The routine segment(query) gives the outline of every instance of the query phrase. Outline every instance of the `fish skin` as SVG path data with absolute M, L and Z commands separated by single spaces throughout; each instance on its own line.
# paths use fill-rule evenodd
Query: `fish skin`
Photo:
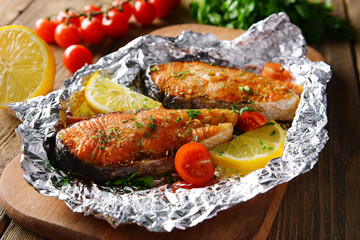
M 231 110 L 223 109 L 182 110 L 162 109 L 143 110 L 137 113 L 129 112 L 119 112 L 102 115 L 76 123 L 58 132 L 56 138 L 56 157 L 55 161 L 60 168 L 66 169 L 75 174 L 80 175 L 100 183 L 110 180 L 125 178 L 135 173 L 137 177 L 149 175 L 153 176 L 162 175 L 170 171 L 174 171 L 174 155 L 179 148 L 186 143 L 196 141 L 203 144 L 210 149 L 231 139 L 238 115 Z
M 150 78 L 146 79 L 146 85 L 149 90 L 149 96 L 163 103 L 166 108 L 188 108 L 192 109 L 203 108 L 223 108 L 230 109 L 234 108 L 239 110 L 245 106 L 253 108 L 270 119 L 286 121 L 290 121 L 294 118 L 297 107 L 300 101 L 300 96 L 303 90 L 302 86 L 288 82 L 281 81 L 263 77 L 247 71 L 226 67 L 216 66 L 201 62 L 196 61 L 194 62 L 174 62 L 152 66 L 149 71 Z

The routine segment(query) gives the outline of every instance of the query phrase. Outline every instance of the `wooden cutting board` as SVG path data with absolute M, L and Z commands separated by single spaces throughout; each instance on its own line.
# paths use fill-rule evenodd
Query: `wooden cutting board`
M 17 156 L 5 169 L 0 180 L 0 203 L 7 215 L 20 225 L 29 230 L 39 235 L 52 239 L 149 239 L 163 240 L 174 239 L 202 239 L 206 240 L 219 239 L 266 239 L 270 230 L 288 183 L 279 186 L 246 202 L 237 205 L 230 209 L 219 212 L 216 217 L 204 221 L 194 227 L 183 230 L 175 229 L 169 233 L 154 233 L 134 224 L 122 225 L 115 229 L 110 226 L 107 222 L 94 217 L 72 212 L 62 201 L 42 195 L 29 185 L 22 177 L 24 173 L 20 166 L 20 156 Z M 230 40 L 239 36 L 243 31 L 204 25 L 192 24 L 183 24 L 162 28 L 150 33 L 155 35 L 170 36 L 177 36 L 184 30 L 190 29 L 196 32 L 210 32 L 216 35 L 220 40 Z M 323 60 L 322 56 L 310 47 L 308 57 L 314 61 Z

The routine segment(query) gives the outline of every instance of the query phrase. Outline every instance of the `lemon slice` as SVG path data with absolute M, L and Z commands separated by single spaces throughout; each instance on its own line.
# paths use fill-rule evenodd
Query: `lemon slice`
M 6 105 L 13 102 L 20 102 L 39 95 L 45 95 L 53 90 L 56 66 L 53 52 L 47 44 L 31 30 L 22 26 L 11 25 L 0 28 L 0 108 L 6 108 Z
M 269 123 L 255 130 L 248 131 L 243 134 L 236 137 L 234 139 L 215 148 L 210 151 L 211 158 L 214 164 L 218 165 L 224 168 L 236 169 L 245 172 L 249 172 L 266 166 L 271 159 L 282 156 L 286 134 L 280 125 L 273 121 L 270 121 Z
M 128 88 L 121 85 L 110 80 L 96 72 L 90 79 L 86 86 L 85 91 L 85 98 L 91 110 L 92 110 L 96 113 L 105 113 L 117 111 L 126 111 L 131 110 L 150 109 L 163 107 L 161 103 L 149 98 L 142 94 L 132 91 Z

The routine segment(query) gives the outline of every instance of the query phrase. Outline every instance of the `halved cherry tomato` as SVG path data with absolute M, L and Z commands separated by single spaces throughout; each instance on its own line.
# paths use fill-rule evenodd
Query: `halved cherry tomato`
M 56 17 L 56 21 L 54 21 L 58 24 L 63 23 L 67 23 L 67 18 L 69 22 L 69 23 L 73 24 L 78 27 L 80 27 L 80 19 L 77 13 L 74 11 L 70 9 L 68 10 L 66 10 L 60 11 Z
M 246 132 L 247 131 L 253 130 L 258 128 L 261 126 L 265 125 L 268 121 L 263 115 L 257 112 L 253 111 L 244 111 L 246 112 L 242 112 L 238 119 L 236 127 L 242 131 Z
M 281 65 L 276 63 L 270 63 L 272 62 L 265 64 L 261 74 L 264 77 L 269 77 L 277 80 L 286 81 L 291 81 L 292 79 L 292 78 L 289 72 Z
M 149 3 L 148 1 L 140 0 L 136 0 L 134 6 L 134 15 L 137 22 L 144 26 L 150 25 L 154 20 L 156 17 L 156 10 L 153 4 Z
M 71 45 L 80 43 L 81 39 L 80 31 L 79 31 L 78 27 L 72 24 L 67 25 L 66 23 L 61 23 L 56 27 L 55 32 L 55 40 L 58 45 L 64 48 L 66 48 Z
M 188 143 L 182 146 L 177 152 L 175 158 L 175 166 L 176 170 L 182 179 L 183 178 L 186 182 L 198 185 L 204 185 L 212 179 L 214 175 L 215 168 L 210 159 L 210 155 L 208 150 L 202 145 L 198 143 L 192 142 L 193 143 Z
M 115 10 L 117 10 L 121 12 L 126 16 L 127 20 L 129 20 L 133 13 L 133 8 L 129 2 L 125 0 L 116 0 L 112 2 L 112 6 L 116 7 Z
M 153 4 L 156 10 L 156 17 L 158 18 L 162 18 L 168 15 L 170 12 L 172 5 L 171 1 L 167 0 L 148 0 L 149 3 Z
M 37 20 L 34 25 L 34 30 L 45 42 L 50 43 L 54 41 L 55 40 L 54 36 L 55 28 L 57 27 L 56 23 L 53 22 L 45 18 L 41 18 Z
M 92 19 L 86 18 L 81 22 L 80 32 L 83 39 L 83 40 L 90 44 L 98 44 L 102 42 L 104 40 L 105 34 L 104 28 L 101 21 L 94 17 L 90 18 Z
M 104 16 L 102 20 L 102 24 L 106 35 L 113 38 L 120 37 L 126 34 L 129 26 L 128 21 L 126 17 L 123 13 L 114 9 L 110 11 L 109 10 L 107 18 Z
M 67 69 L 73 73 L 75 72 L 86 64 L 92 64 L 93 60 L 93 57 L 91 53 L 85 46 L 78 44 L 74 45 L 72 45 L 65 49 L 64 53 L 63 54 L 63 63 Z

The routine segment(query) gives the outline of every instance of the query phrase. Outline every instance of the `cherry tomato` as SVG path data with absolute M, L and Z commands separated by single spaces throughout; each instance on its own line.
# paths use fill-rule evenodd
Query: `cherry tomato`
M 86 64 L 92 64 L 93 60 L 93 57 L 90 51 L 84 46 L 79 44 L 74 44 L 76 45 L 72 45 L 65 49 L 64 53 L 63 54 L 63 63 L 66 68 L 71 72 L 73 73 L 84 66 Z
M 154 6 L 156 10 L 156 17 L 158 18 L 162 18 L 166 16 L 170 13 L 171 7 L 171 1 L 167 0 L 149 0 L 148 2 L 154 5 Z
M 136 0 L 134 6 L 134 15 L 137 22 L 144 26 L 150 25 L 154 20 L 156 17 L 156 10 L 153 4 L 143 0 Z
M 170 1 L 171 3 L 171 9 L 173 9 L 177 8 L 180 4 L 181 0 L 172 0 Z
M 285 70 L 283 66 L 279 64 L 269 62 L 271 63 L 267 63 L 264 67 L 261 74 L 264 77 L 269 77 L 277 80 L 286 81 L 291 81 L 292 79 L 292 78 L 290 74 L 287 70 Z
M 106 35 L 113 38 L 120 37 L 126 34 L 128 30 L 128 21 L 124 14 L 116 10 L 117 11 L 109 11 L 107 17 L 104 16 L 102 20 L 102 24 Z
M 65 48 L 71 45 L 80 43 L 81 39 L 79 28 L 72 24 L 67 25 L 66 23 L 61 23 L 56 27 L 55 32 L 55 40 L 58 45 L 64 48 Z
M 124 0 L 117 0 L 112 2 L 112 6 L 116 7 L 115 11 L 116 10 L 117 10 L 121 12 L 126 16 L 127 20 L 129 20 L 133 13 L 133 8 L 130 3 Z
M 56 21 L 54 21 L 58 24 L 63 23 L 67 23 L 67 18 L 68 20 L 68 22 L 75 25 L 75 26 L 80 27 L 80 19 L 75 11 L 71 10 L 62 10 L 64 11 L 60 11 L 56 17 Z
M 34 30 L 45 42 L 50 43 L 54 41 L 55 40 L 54 35 L 56 26 L 57 27 L 56 23 L 44 18 L 41 18 L 36 21 L 34 25 Z
M 209 182 L 213 178 L 214 174 L 215 168 L 210 159 L 210 155 L 208 150 L 202 145 L 198 143 L 192 142 L 193 143 L 188 143 L 182 146 L 177 152 L 175 158 L 175 166 L 176 170 L 181 177 L 187 182 L 196 185 L 203 185 Z
M 88 4 L 90 5 L 85 5 L 82 10 L 83 13 L 88 16 L 89 15 L 94 15 L 92 16 L 91 17 L 91 18 L 95 18 L 99 20 L 101 23 L 103 16 L 103 14 L 101 12 L 101 8 L 97 6 L 93 5 L 92 5 Z
M 104 39 L 105 35 L 105 31 L 101 21 L 94 17 L 90 19 L 86 18 L 84 19 L 81 24 L 80 30 L 82 39 L 90 44 L 97 44 L 101 43 Z
M 246 112 L 242 112 L 238 119 L 237 124 L 237 128 L 244 132 L 256 129 L 266 124 L 267 123 L 267 119 L 261 114 L 257 112 L 253 111 L 244 111 Z

